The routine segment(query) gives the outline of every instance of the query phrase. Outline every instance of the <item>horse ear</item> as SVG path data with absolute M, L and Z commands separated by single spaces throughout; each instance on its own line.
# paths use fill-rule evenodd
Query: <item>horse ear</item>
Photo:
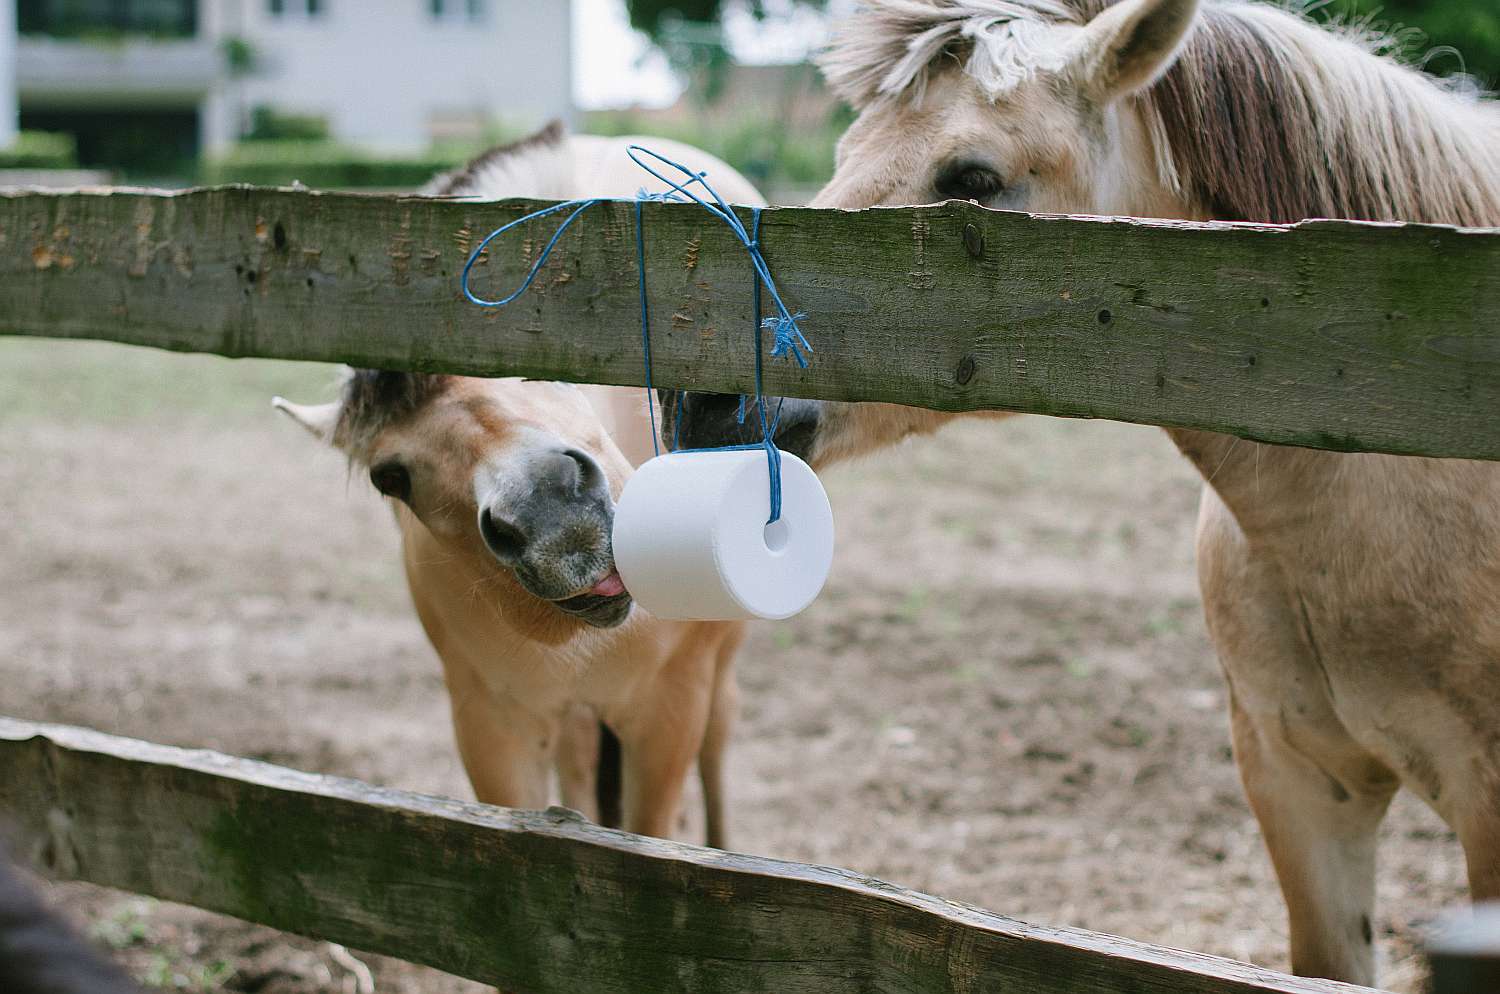
M 1085 86 L 1106 101 L 1147 87 L 1171 67 L 1194 21 L 1200 0 L 1122 0 L 1095 17 L 1084 29 L 1074 66 Z
M 278 396 L 272 399 L 272 406 L 292 419 L 317 438 L 326 442 L 331 442 L 339 418 L 341 405 L 336 402 L 319 405 L 301 405 L 290 402 Z

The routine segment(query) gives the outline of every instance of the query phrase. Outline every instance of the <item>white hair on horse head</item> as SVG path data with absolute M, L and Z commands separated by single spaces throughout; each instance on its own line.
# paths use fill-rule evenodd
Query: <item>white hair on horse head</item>
M 1319 26 L 1296 8 L 1233 1 L 1204 3 L 1174 62 L 1132 99 L 1153 142 L 1159 178 L 1167 187 L 1192 198 L 1202 214 L 1220 219 L 1289 222 L 1309 217 L 1410 220 L 1478 226 L 1492 224 L 1500 213 L 1500 114 L 1465 77 L 1443 82 L 1401 63 L 1395 56 L 1410 47 L 1410 37 L 1374 30 L 1368 20 Z M 1077 31 L 1116 4 L 1102 0 L 885 0 L 867 3 L 845 22 L 820 64 L 832 88 L 858 109 L 886 100 L 921 101 L 934 72 L 956 64 L 993 100 L 1001 100 L 1026 81 L 1067 73 Z

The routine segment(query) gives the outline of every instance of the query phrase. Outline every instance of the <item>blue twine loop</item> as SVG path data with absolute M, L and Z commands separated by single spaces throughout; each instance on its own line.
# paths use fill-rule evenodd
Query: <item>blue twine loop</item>
M 694 202 L 724 223 L 745 249 L 752 265 L 755 405 L 762 433 L 760 443 L 685 450 L 679 448 L 681 417 L 677 419 L 671 451 L 693 452 L 765 450 L 767 457 L 770 498 L 769 524 L 780 519 L 782 506 L 781 451 L 773 444 L 781 413 L 780 400 L 773 415 L 764 400 L 762 330 L 773 332 L 772 358 L 792 357 L 802 369 L 809 365 L 805 354 L 814 351 L 797 323 L 807 317 L 804 312 L 793 313 L 785 306 L 761 250 L 759 237 L 762 208 L 752 207 L 752 227 L 748 232 L 737 214 L 707 182 L 705 171 L 695 171 L 640 145 L 630 145 L 626 152 L 637 166 L 670 188 L 663 193 L 650 193 L 641 187 L 634 200 L 635 232 L 638 266 L 638 283 L 645 382 L 654 453 L 660 456 L 652 382 L 651 341 L 642 206 L 646 202 Z M 461 273 L 461 291 L 468 301 L 482 307 L 504 307 L 522 296 L 533 284 L 562 235 L 582 213 L 609 198 L 589 198 L 563 202 L 523 216 L 491 232 L 473 249 Z M 470 288 L 471 270 L 495 238 L 522 224 L 571 209 L 537 256 L 519 287 L 501 299 L 480 298 Z M 644 155 L 686 178 L 675 182 L 642 160 Z M 776 314 L 763 318 L 762 288 L 769 292 Z M 737 417 L 742 425 L 747 415 L 747 397 L 741 394 Z M 712 203 L 690 189 L 700 185 Z M 678 391 L 679 411 L 685 391 Z

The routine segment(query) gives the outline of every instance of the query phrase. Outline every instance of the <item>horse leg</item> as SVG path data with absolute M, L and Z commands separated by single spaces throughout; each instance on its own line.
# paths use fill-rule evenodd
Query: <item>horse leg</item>
M 1376 830 L 1399 783 L 1394 774 L 1357 743 L 1341 723 L 1315 646 L 1301 623 L 1295 600 L 1276 565 L 1254 557 L 1232 517 L 1213 493 L 1206 490 L 1199 522 L 1198 563 L 1208 626 L 1230 688 L 1232 737 L 1241 778 L 1276 870 L 1289 913 L 1292 969 L 1295 973 L 1369 985 L 1375 980 L 1373 929 Z
M 1235 754 L 1244 786 L 1275 868 L 1288 909 L 1293 973 L 1374 986 L 1373 920 L 1375 896 L 1376 831 L 1395 791 L 1395 779 L 1359 785 L 1342 779 L 1313 752 L 1306 751 L 1295 730 L 1258 720 L 1235 702 L 1231 717 Z
M 593 710 L 583 705 L 575 705 L 568 710 L 561 724 L 557 758 L 557 767 L 561 800 L 562 804 L 579 812 L 592 821 L 599 822 L 597 785 L 601 735 L 599 720 Z
M 724 778 L 725 753 L 738 712 L 738 687 L 734 670 L 735 657 L 743 641 L 745 628 L 739 626 L 727 636 L 716 653 L 717 664 L 707 724 L 698 759 L 699 771 L 704 797 L 707 846 L 724 850 L 728 844 L 726 788 Z
M 1451 819 L 1465 852 L 1471 898 L 1475 903 L 1500 901 L 1500 773 L 1492 773 L 1486 783 L 1475 786 L 1474 793 L 1479 799 L 1461 817 Z
M 713 656 L 694 646 L 680 649 L 644 691 L 632 699 L 625 713 L 609 721 L 621 741 L 623 792 L 622 802 L 624 829 L 638 834 L 671 838 L 687 775 L 705 739 L 714 681 Z
M 557 722 L 549 722 L 506 702 L 495 699 L 465 667 L 445 665 L 455 735 L 461 758 L 477 799 L 487 804 L 540 810 L 548 804 L 550 763 L 559 729 Z

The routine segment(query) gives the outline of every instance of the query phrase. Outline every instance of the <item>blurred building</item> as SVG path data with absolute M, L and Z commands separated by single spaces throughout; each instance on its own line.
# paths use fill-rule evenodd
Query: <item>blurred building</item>
M 331 138 L 383 151 L 405 153 L 496 120 L 525 124 L 555 116 L 572 118 L 570 0 L 17 0 L 0 2 L 0 144 L 16 128 L 74 133 L 84 163 L 110 165 L 177 159 L 220 150 L 246 133 L 253 109 L 322 118 Z

